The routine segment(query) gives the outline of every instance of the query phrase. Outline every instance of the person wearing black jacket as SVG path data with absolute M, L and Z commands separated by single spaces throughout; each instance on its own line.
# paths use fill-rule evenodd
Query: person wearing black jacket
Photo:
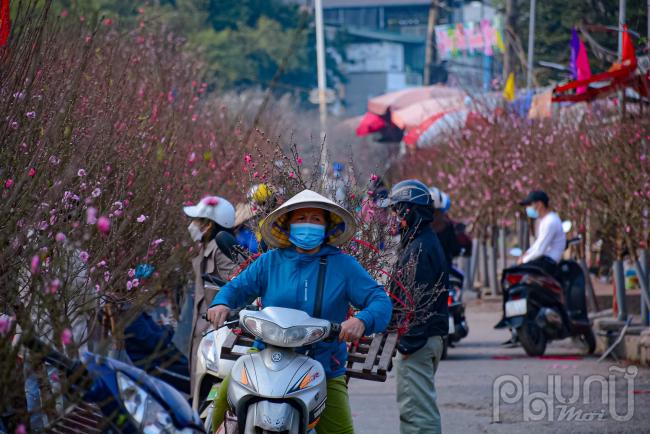
M 448 332 L 447 288 L 448 284 L 448 265 L 441 245 L 431 226 L 433 219 L 432 200 L 427 186 L 416 180 L 406 180 L 394 185 L 389 198 L 389 204 L 400 220 L 401 236 L 397 266 L 404 270 L 409 267 L 415 267 L 414 274 L 413 282 L 406 282 L 413 292 L 415 305 L 414 317 L 410 319 L 411 324 L 399 340 L 396 364 L 397 380 L 397 397 L 400 413 L 400 430 L 401 434 L 422 433 L 441 433 L 440 415 L 436 402 L 434 376 L 443 352 L 443 338 Z
M 433 220 L 432 227 L 439 240 L 447 261 L 450 270 L 451 270 L 453 258 L 457 256 L 461 253 L 461 248 L 457 236 L 454 224 L 447 214 L 451 205 L 451 201 L 448 195 L 435 187 L 431 187 L 430 192 L 432 197 L 433 215 Z
M 446 213 L 445 213 L 439 209 L 434 209 L 433 214 L 433 219 L 432 228 L 439 240 L 445 257 L 449 267 L 451 268 L 453 262 L 453 258 L 459 255 L 461 251 L 461 249 L 457 239 L 457 235 L 453 223 Z

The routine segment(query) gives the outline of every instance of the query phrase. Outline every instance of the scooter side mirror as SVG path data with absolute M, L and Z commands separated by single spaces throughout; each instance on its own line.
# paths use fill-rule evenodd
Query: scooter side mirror
M 513 257 L 520 257 L 524 254 L 523 253 L 522 249 L 518 247 L 515 247 L 509 250 L 509 255 Z
M 572 228 L 572 222 L 567 220 L 562 222 L 562 227 L 563 231 L 565 234 L 570 232 Z
M 238 243 L 234 236 L 230 233 L 226 231 L 221 231 L 216 235 L 215 240 L 219 249 L 230 259 L 234 262 L 240 261 L 238 247 Z

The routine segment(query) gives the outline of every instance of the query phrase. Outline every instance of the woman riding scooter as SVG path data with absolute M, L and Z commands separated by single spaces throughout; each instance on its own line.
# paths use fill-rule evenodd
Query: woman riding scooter
M 285 307 L 302 310 L 313 316 L 342 324 L 338 342 L 320 342 L 311 349 L 311 356 L 322 364 L 327 377 L 327 403 L 316 429 L 319 434 L 354 433 L 345 378 L 347 355 L 346 341 L 354 341 L 365 335 L 383 331 L 388 324 L 392 312 L 391 302 L 381 286 L 368 274 L 354 258 L 344 253 L 337 247 L 349 241 L 355 231 L 355 220 L 349 212 L 332 201 L 310 190 L 304 190 L 273 211 L 264 221 L 261 227 L 262 238 L 274 249 L 265 253 L 222 289 L 215 298 L 208 312 L 209 319 L 217 326 L 223 325 L 230 311 L 259 296 L 263 306 Z M 220 424 L 225 412 L 226 393 L 219 393 L 214 412 L 222 419 L 216 421 L 215 426 Z M 349 304 L 361 309 L 355 316 L 347 319 Z
M 222 281 L 227 281 L 237 265 L 226 253 L 220 250 L 215 238 L 222 232 L 229 232 L 235 223 L 235 210 L 231 203 L 222 197 L 214 196 L 206 196 L 197 205 L 184 207 L 183 211 L 191 220 L 188 230 L 192 240 L 200 244 L 198 255 L 193 259 L 192 263 L 195 276 L 194 303 L 192 318 L 192 330 L 189 354 L 191 377 L 193 383 L 196 363 L 196 353 L 203 334 L 210 324 L 201 318 L 216 293 L 215 289 L 205 288 L 204 275 L 211 275 Z M 196 386 L 192 383 L 192 392 Z

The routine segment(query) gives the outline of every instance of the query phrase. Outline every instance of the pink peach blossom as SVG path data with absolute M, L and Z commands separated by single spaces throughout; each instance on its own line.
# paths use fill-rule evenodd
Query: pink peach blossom
M 109 218 L 102 216 L 97 220 L 97 224 L 96 224 L 98 229 L 101 233 L 106 234 L 110 231 L 110 227 L 111 223 L 109 219 Z
M 90 225 L 96 224 L 97 222 L 97 209 L 93 207 L 89 207 L 86 211 L 86 223 Z
M 32 274 L 36 274 L 38 271 L 40 264 L 40 258 L 38 255 L 34 255 L 31 260 L 30 269 L 30 270 Z
M 61 333 L 61 343 L 65 346 L 72 344 L 72 333 L 70 329 L 66 327 Z
M 59 279 L 55 279 L 51 281 L 50 281 L 47 287 L 47 292 L 50 294 L 56 294 L 58 290 L 61 286 L 61 282 Z
M 11 329 L 13 321 L 12 317 L 9 316 L 5 314 L 1 314 L 3 315 L 0 315 L 0 336 L 5 336 Z

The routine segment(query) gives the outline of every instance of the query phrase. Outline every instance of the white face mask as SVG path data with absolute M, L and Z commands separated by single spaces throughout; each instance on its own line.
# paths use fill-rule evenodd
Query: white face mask
M 188 227 L 188 231 L 193 241 L 197 242 L 202 240 L 204 234 L 200 227 L 196 222 L 192 222 Z

